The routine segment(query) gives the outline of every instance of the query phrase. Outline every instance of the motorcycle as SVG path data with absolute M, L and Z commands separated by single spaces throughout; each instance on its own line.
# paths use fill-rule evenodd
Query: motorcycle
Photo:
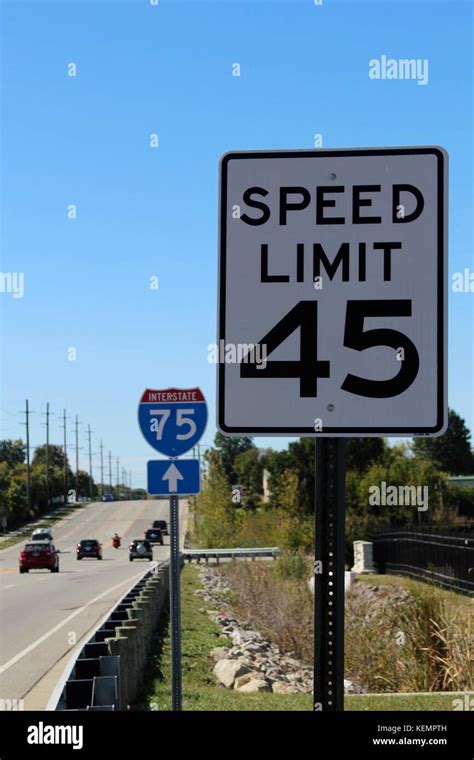
M 121 541 L 120 537 L 115 537 L 115 535 L 112 539 L 112 543 L 114 548 L 118 549 L 121 545 Z

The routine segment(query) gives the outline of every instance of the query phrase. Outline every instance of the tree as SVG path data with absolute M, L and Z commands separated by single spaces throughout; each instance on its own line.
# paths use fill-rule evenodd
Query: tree
M 28 517 L 26 496 L 24 467 L 20 465 L 13 469 L 9 465 L 5 460 L 0 463 L 0 508 L 6 515 L 9 527 L 14 527 L 22 522 Z
M 21 439 L 11 440 L 4 440 L 0 441 L 0 462 L 6 462 L 11 467 L 23 464 L 25 460 L 25 445 Z
M 31 495 L 32 503 L 43 509 L 47 506 L 46 475 L 46 443 L 36 448 L 31 464 Z M 48 451 L 48 458 L 49 498 L 64 496 L 64 452 L 62 447 L 54 444 L 49 444 Z M 66 490 L 75 489 L 75 476 L 70 468 L 68 460 L 66 455 Z
M 233 438 L 227 437 L 218 432 L 214 440 L 215 448 L 208 453 L 207 458 L 209 462 L 219 460 L 223 469 L 224 473 L 230 486 L 236 482 L 236 473 L 234 467 L 236 457 L 243 452 L 255 447 L 250 437 Z
M 220 463 L 210 462 L 208 475 L 203 488 L 196 501 L 196 514 L 200 520 L 198 533 L 201 543 L 207 548 L 226 547 L 235 545 L 238 536 L 239 522 L 238 511 L 232 502 L 230 488 Z
M 49 467 L 54 467 L 63 468 L 64 460 L 64 451 L 61 446 L 49 443 L 48 450 Z M 45 465 L 46 463 L 46 451 L 47 447 L 45 443 L 44 445 L 36 447 L 32 461 L 32 465 L 38 464 Z M 66 456 L 66 464 L 69 469 L 69 463 Z
M 270 482 L 270 488 L 272 495 L 276 494 L 280 489 L 279 481 L 285 478 L 285 471 L 291 470 L 297 474 L 298 484 L 298 503 L 301 514 L 312 515 L 314 511 L 314 486 L 315 464 L 315 440 L 311 438 L 302 438 L 289 444 L 288 450 L 280 451 L 271 451 L 265 457 L 264 461 L 266 469 L 271 473 Z M 273 495 L 271 504 L 278 506 L 275 498 Z
M 292 469 L 285 469 L 275 481 L 273 496 L 274 501 L 277 506 L 275 510 L 282 534 L 282 543 L 284 547 L 292 550 L 303 549 L 308 552 L 312 546 L 313 528 L 313 519 L 311 515 L 305 514 L 301 508 L 300 487 L 298 473 Z
M 383 438 L 348 438 L 346 446 L 346 470 L 356 470 L 360 473 L 365 472 L 372 464 L 379 463 L 383 461 L 387 451 L 387 444 Z
M 83 470 L 79 470 L 78 477 L 78 491 L 77 496 L 89 497 L 90 493 L 90 477 L 88 472 Z M 92 477 L 92 498 L 98 495 L 98 489 Z M 125 492 L 125 486 L 122 486 L 122 492 Z
M 241 452 L 236 456 L 234 462 L 235 484 L 241 484 L 244 489 L 244 502 L 245 506 L 256 506 L 257 503 L 263 492 L 263 473 L 264 465 L 261 451 L 254 446 Z
M 417 458 L 429 458 L 441 469 L 452 475 L 468 475 L 474 473 L 474 458 L 470 446 L 470 440 L 471 434 L 464 421 L 455 411 L 450 409 L 448 415 L 448 427 L 446 432 L 441 436 L 433 438 L 418 437 L 413 440 L 412 449 Z

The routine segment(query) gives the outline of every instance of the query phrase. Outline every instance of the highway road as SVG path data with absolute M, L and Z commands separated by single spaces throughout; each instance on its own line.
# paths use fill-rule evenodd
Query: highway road
M 95 503 L 84 507 L 53 526 L 54 544 L 65 554 L 60 554 L 60 572 L 55 574 L 43 569 L 20 575 L 18 569 L 18 556 L 22 543 L 0 551 L 0 700 L 24 699 L 24 709 L 44 709 L 68 658 L 79 643 L 89 635 L 96 625 L 151 565 L 148 561 L 129 561 L 127 548 L 130 540 L 141 537 L 154 519 L 169 519 L 169 502 L 160 500 Z M 97 538 L 104 544 L 103 561 L 85 559 L 77 562 L 75 551 L 76 543 L 82 538 Z M 163 560 L 169 556 L 169 537 L 164 537 L 165 545 L 153 547 L 154 560 Z M 179 542 L 183 545 L 187 514 L 187 502 L 180 499 L 181 534 Z M 110 537 L 116 530 L 123 539 L 121 549 L 113 549 Z

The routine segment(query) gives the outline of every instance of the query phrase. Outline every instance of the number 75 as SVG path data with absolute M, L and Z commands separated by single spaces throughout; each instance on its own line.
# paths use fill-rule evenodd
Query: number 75
M 156 440 L 162 440 L 165 425 L 171 414 L 171 409 L 167 408 L 161 409 L 150 409 L 149 412 L 152 417 L 150 420 L 150 431 L 156 433 Z M 195 411 L 194 409 L 182 409 L 176 409 L 176 425 L 179 427 L 186 425 L 190 426 L 188 432 L 177 434 L 176 437 L 179 440 L 186 440 L 194 436 L 196 432 L 196 424 L 191 417 Z

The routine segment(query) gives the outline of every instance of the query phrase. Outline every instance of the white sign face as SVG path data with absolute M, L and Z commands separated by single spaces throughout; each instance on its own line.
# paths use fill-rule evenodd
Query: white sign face
M 366 436 L 440 435 L 447 425 L 446 390 L 446 347 L 447 153 L 440 147 L 243 152 L 225 154 L 221 160 L 218 427 L 227 435 L 289 435 Z

